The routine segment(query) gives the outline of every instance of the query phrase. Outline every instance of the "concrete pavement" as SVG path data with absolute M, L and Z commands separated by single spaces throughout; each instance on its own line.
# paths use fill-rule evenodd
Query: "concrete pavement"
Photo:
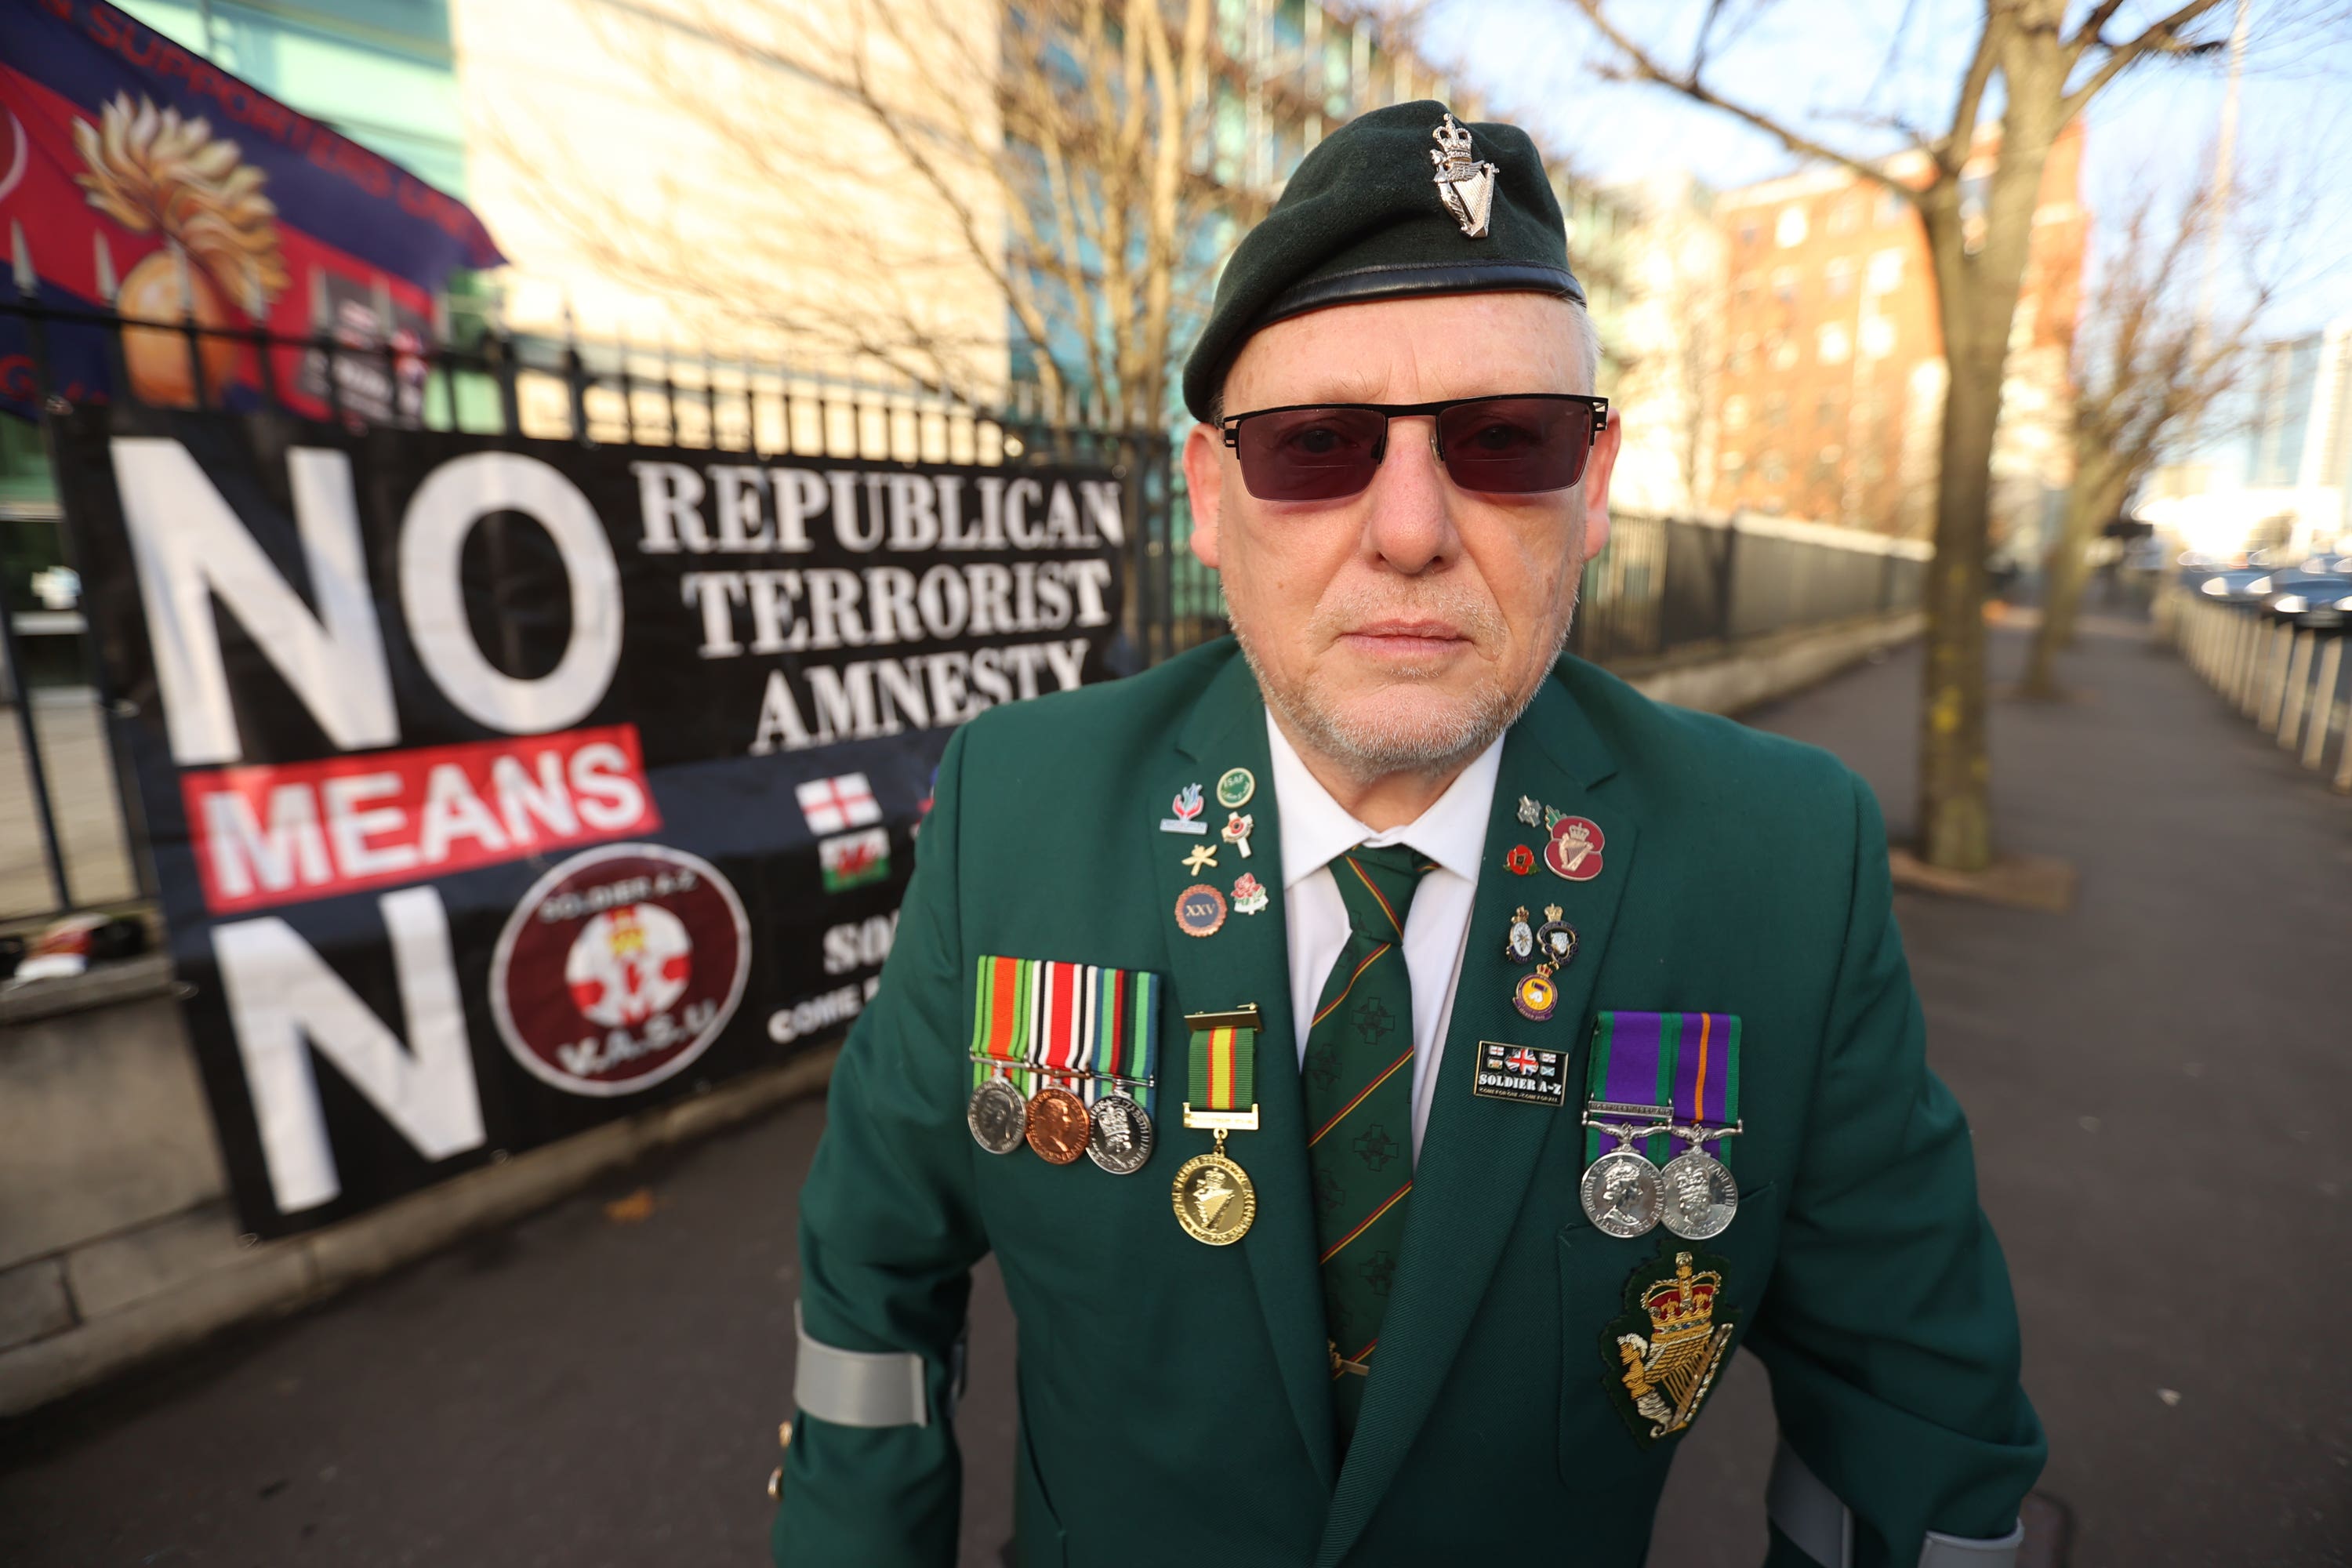
M 2009 1250 L 2027 1328 L 2027 1380 L 2053 1439 L 2043 1490 L 2073 1514 L 2075 1564 L 2316 1564 L 2352 1562 L 2352 1373 L 2347 1370 L 2352 1111 L 2352 804 L 2332 795 L 2133 628 L 2098 624 L 2072 664 L 2085 700 L 2059 710 L 2002 705 L 1995 719 L 1998 817 L 2006 847 L 2072 858 L 2083 871 L 2078 909 L 2053 916 L 1899 894 L 1896 905 L 1930 1023 L 1933 1060 L 1971 1113 L 1987 1205 Z M 602 1189 L 338 1302 L 0 1436 L 0 1562 L 32 1568 L 125 1564 L 545 1564 L 581 1568 L 758 1562 L 770 1509 L 761 1493 L 788 1387 L 792 1200 L 823 1118 L 806 1103 L 609 1183 Z M 1772 1436 L 1767 1388 L 1753 1364 L 1738 1364 L 1681 1452 L 1661 1515 L 1654 1568 L 1751 1566 L 1762 1554 L 1761 1489 Z M 1751 718 L 1841 752 L 1876 785 L 1897 834 L 1909 817 L 1916 659 L 1898 655 Z M 992 1276 L 977 1289 L 972 1394 L 960 1423 L 969 1455 L 1003 1455 L 1012 1431 L 1010 1327 Z M 991 1563 L 1011 1524 L 1005 1467 L 982 1458 L 968 1478 L 966 1562 Z M 2022 645 L 1999 636 L 1996 663 L 2013 668 Z

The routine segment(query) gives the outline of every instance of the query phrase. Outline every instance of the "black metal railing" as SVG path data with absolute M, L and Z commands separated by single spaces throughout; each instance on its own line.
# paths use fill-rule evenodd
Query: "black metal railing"
M 136 320 L 45 293 L 17 237 L 14 297 L 0 297 L 0 317 L 21 323 L 22 358 L 0 367 L 0 392 L 49 418 L 70 412 L 76 401 L 138 400 L 159 406 L 222 406 L 292 414 L 349 426 L 392 425 L 502 436 L 740 451 L 755 458 L 809 457 L 1005 466 L 1101 465 L 1128 484 L 1123 639 L 1114 661 L 1124 672 L 1153 663 L 1223 630 L 1215 593 L 1177 574 L 1189 563 L 1171 525 L 1171 446 L 1165 433 L 1112 428 L 1075 398 L 1053 405 L 1033 386 L 1013 386 L 1004 407 L 989 407 L 915 387 L 876 384 L 747 358 L 678 353 L 666 346 L 578 339 L 569 321 L 551 335 L 510 332 L 489 311 L 456 326 L 445 302 L 424 331 L 332 326 L 324 307 L 312 310 L 319 329 L 303 337 L 197 321 L 190 289 L 179 321 Z M 0 847 L 0 921 L 148 900 L 153 888 L 136 805 L 111 740 L 118 713 L 87 636 L 80 637 L 80 687 L 33 695 L 17 630 L 26 618 L 20 584 L 0 572 L 0 699 L 10 705 L 15 777 L 0 763 L 0 823 L 38 845 L 37 864 L 18 842 Z M 78 561 L 70 516 L 22 526 L 57 526 L 68 564 Z M 181 396 L 142 396 L 141 369 L 152 388 L 159 363 Z M 395 319 L 381 295 L 373 322 Z M 66 744 L 93 731 L 95 744 Z

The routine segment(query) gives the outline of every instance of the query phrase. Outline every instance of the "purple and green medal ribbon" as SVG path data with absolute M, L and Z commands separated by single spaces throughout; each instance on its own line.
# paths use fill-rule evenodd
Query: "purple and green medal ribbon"
M 1588 1078 L 1588 1101 L 1654 1108 L 1677 1123 L 1727 1127 L 1738 1121 L 1740 1020 L 1737 1016 L 1708 1013 L 1618 1012 L 1598 1014 Z M 1679 1142 L 1663 1132 L 1634 1140 L 1634 1146 L 1656 1163 L 1679 1152 Z M 1615 1135 L 1595 1128 L 1587 1130 L 1587 1163 L 1618 1146 Z M 1604 1120 L 1629 1121 L 1633 1119 L 1596 1112 Z M 1718 1159 L 1724 1155 L 1719 1142 L 1708 1151 Z

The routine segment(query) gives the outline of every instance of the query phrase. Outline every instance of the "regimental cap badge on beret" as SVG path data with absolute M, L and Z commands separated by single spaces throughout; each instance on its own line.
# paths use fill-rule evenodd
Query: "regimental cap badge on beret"
M 1448 111 L 1432 134 L 1440 146 L 1428 154 L 1436 168 L 1435 182 L 1441 198 L 1458 223 L 1464 236 L 1475 239 L 1487 237 L 1497 167 L 1492 163 L 1473 161 L 1473 137 Z

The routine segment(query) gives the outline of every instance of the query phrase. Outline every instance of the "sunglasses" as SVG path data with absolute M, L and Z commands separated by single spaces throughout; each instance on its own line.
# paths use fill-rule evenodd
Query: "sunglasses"
M 1432 449 L 1452 480 L 1465 489 L 1513 496 L 1563 489 L 1579 483 L 1607 417 L 1607 399 L 1581 395 L 1525 395 L 1471 398 L 1412 405 L 1335 404 L 1284 406 L 1253 411 L 1221 421 L 1223 442 L 1235 451 L 1248 493 L 1260 500 L 1281 501 L 1334 500 L 1359 495 L 1370 486 L 1385 455 L 1390 420 L 1400 417 L 1432 416 Z

